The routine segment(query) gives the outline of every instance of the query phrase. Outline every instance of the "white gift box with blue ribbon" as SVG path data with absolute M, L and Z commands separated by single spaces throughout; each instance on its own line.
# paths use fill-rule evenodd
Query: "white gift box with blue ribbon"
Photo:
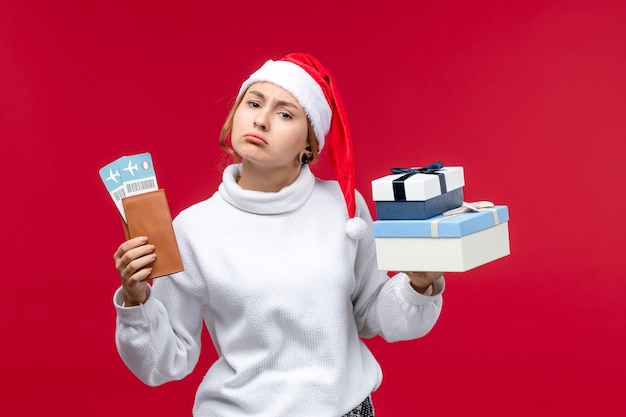
M 458 166 L 444 167 L 442 163 L 438 162 L 423 167 L 413 168 L 391 168 L 392 174 L 371 181 L 372 191 L 372 197 L 375 202 L 377 218 L 385 220 L 426 219 L 442 213 L 447 210 L 460 206 L 463 201 L 464 174 L 463 167 Z
M 509 214 L 507 206 L 494 206 L 496 207 L 447 216 L 440 215 L 424 220 L 378 220 L 374 222 L 373 228 L 377 252 L 378 267 L 383 270 L 396 271 L 420 271 L 463 272 L 511 254 L 508 228 Z

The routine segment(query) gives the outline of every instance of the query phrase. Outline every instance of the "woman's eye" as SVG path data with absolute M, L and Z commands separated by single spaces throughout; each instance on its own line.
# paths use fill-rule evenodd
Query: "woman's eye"
M 259 108 L 260 106 L 260 104 L 259 103 L 254 101 L 250 101 L 249 103 L 248 101 L 248 105 L 252 108 Z
M 289 113 L 283 112 L 281 112 L 279 113 L 280 117 L 287 119 L 291 119 L 292 117 Z

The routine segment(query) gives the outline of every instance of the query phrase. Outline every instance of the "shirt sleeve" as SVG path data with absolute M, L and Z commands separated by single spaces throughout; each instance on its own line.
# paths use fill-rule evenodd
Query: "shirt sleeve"
M 385 340 L 390 342 L 415 339 L 423 336 L 431 330 L 439 318 L 443 303 L 442 295 L 445 287 L 445 282 L 443 277 L 434 282 L 425 294 L 420 294 L 411 287 L 409 277 L 403 273 L 397 273 L 390 278 L 386 271 L 380 271 L 377 264 L 375 242 L 372 229 L 372 217 L 363 197 L 357 192 L 357 215 L 365 220 L 368 225 L 369 231 L 365 237 L 359 240 L 355 264 L 356 287 L 353 295 L 354 313 L 360 336 L 367 337 L 382 336 Z
M 200 353 L 204 305 L 202 299 L 206 293 L 200 284 L 201 280 L 193 280 L 193 271 L 189 270 L 193 262 L 185 262 L 185 271 L 168 276 L 155 279 L 149 297 L 143 305 L 124 307 L 121 288 L 116 291 L 113 302 L 117 313 L 116 326 L 116 345 L 121 358 L 130 370 L 141 380 L 148 385 L 154 386 L 175 380 L 180 380 L 193 370 L 198 360 Z

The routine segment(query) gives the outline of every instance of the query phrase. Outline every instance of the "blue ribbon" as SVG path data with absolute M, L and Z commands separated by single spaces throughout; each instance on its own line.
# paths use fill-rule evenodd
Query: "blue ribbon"
M 394 201 L 406 201 L 406 194 L 404 186 L 404 181 L 414 175 L 419 173 L 426 174 L 433 174 L 438 175 L 441 193 L 442 194 L 446 193 L 447 189 L 445 177 L 445 174 L 436 172 L 445 166 L 442 162 L 438 161 L 423 167 L 417 168 L 391 168 L 392 174 L 404 174 L 404 175 L 393 180 L 392 182 L 394 197 Z

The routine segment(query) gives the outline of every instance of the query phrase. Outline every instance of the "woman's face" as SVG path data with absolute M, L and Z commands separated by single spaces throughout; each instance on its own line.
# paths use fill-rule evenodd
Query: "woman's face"
M 234 115 L 231 135 L 232 147 L 243 159 L 256 164 L 279 168 L 289 166 L 299 166 L 298 158 L 307 145 L 308 130 L 307 117 L 303 109 L 295 98 L 285 90 L 271 83 L 265 82 L 256 82 L 249 87 Z

